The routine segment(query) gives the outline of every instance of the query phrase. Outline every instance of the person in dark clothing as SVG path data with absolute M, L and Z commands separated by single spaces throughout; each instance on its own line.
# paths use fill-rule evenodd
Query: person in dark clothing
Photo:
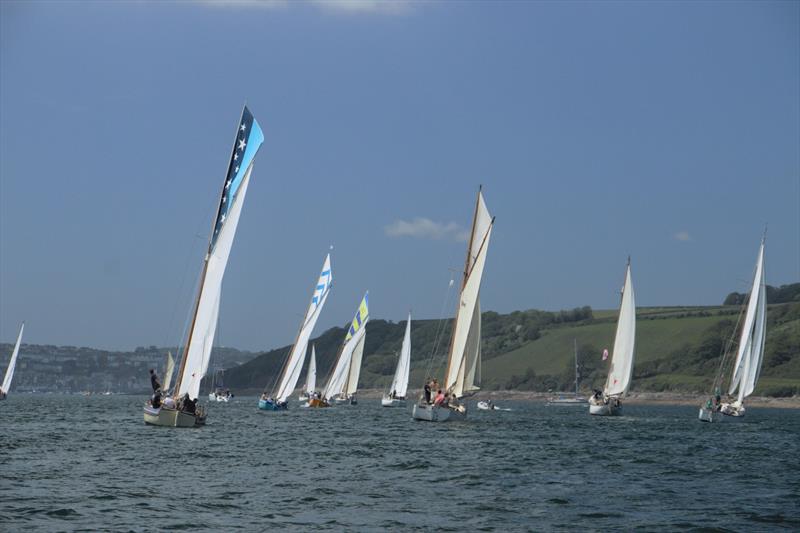
M 431 403 L 431 390 L 430 383 L 428 382 L 427 381 L 424 387 L 424 393 L 426 405 Z
M 158 408 L 162 405 L 161 398 L 161 393 L 160 389 L 157 389 L 154 393 L 151 399 L 151 404 L 153 408 Z
M 188 393 L 186 393 L 183 398 L 182 405 L 182 411 L 187 413 L 194 414 L 196 411 L 196 401 L 190 400 Z
M 155 370 L 151 368 L 149 371 L 150 375 L 150 379 L 152 388 L 154 392 L 161 388 L 161 385 L 155 372 Z

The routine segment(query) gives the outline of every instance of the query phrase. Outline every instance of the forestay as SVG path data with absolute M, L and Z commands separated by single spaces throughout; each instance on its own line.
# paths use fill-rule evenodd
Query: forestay
M 445 383 L 446 389 L 459 398 L 471 392 L 479 389 L 481 373 L 481 322 L 479 296 L 480 286 L 493 225 L 493 220 L 485 204 L 482 193 L 479 192 L 465 267 L 464 277 L 456 315 Z
M 276 391 L 273 397 L 280 402 L 285 402 L 296 387 L 306 355 L 308 342 L 325 303 L 328 297 L 332 283 L 332 272 L 330 262 L 330 254 L 327 254 L 302 325 L 285 366 Z
M 188 336 L 176 385 L 177 396 L 187 394 L 193 399 L 198 397 L 201 381 L 207 369 L 216 329 L 222 282 L 250 180 L 254 158 L 264 139 L 261 128 L 245 106 L 237 131 L 237 135 L 230 161 L 207 253 L 204 262 L 192 324 Z
M 626 270 L 626 276 L 622 296 L 610 367 L 604 390 L 605 396 L 623 395 L 627 393 L 631 382 L 634 362 L 636 319 L 636 312 L 634 294 L 632 283 L 630 261 L 629 261 Z
M 20 328 L 14 348 L 0 389 L 2 392 L 7 394 L 9 392 L 14 373 L 24 329 L 24 321 Z

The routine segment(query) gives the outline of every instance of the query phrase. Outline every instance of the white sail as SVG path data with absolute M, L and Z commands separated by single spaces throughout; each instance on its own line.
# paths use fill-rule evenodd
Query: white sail
M 446 389 L 459 398 L 472 391 L 478 390 L 480 378 L 481 340 L 481 330 L 479 296 L 480 286 L 493 225 L 493 219 L 488 211 L 481 192 L 479 192 L 462 287 L 456 316 L 445 384 Z
M 762 362 L 766 332 L 766 287 L 764 265 L 764 242 L 762 241 L 758 255 L 754 277 L 739 343 L 739 347 L 733 371 L 729 394 L 733 394 L 739 387 L 738 399 L 740 403 L 753 392 L 759 376 Z
M 276 391 L 273 397 L 280 402 L 285 402 L 296 387 L 306 355 L 308 342 L 329 294 L 332 282 L 332 274 L 330 262 L 330 255 L 328 254 L 325 260 L 302 325 L 286 363 Z
M 9 391 L 14 373 L 24 328 L 24 321 L 20 328 L 16 342 L 4 377 L 0 391 L 7 394 Z
M 164 381 L 161 389 L 165 392 L 169 391 L 174 370 L 175 361 L 171 353 L 172 352 L 168 352 L 167 357 L 164 376 Z
M 176 387 L 177 396 L 187 394 L 194 400 L 199 396 L 200 383 L 207 369 L 216 329 L 222 282 L 247 191 L 253 166 L 253 160 L 264 139 L 263 134 L 257 122 L 245 106 L 238 130 L 221 199 L 204 264 L 193 320 L 188 336 Z
M 310 360 L 308 368 L 305 388 L 305 392 L 310 395 L 315 391 L 316 387 L 316 364 L 315 347 L 316 346 L 312 345 Z
M 369 319 L 368 302 L 368 292 L 363 299 L 347 333 L 344 344 L 337 359 L 334 369 L 323 392 L 323 397 L 329 399 L 345 394 L 351 380 L 356 388 L 360 371 L 361 359 L 363 352 L 363 344 L 361 344 L 366 332 L 365 326 Z M 357 349 L 361 350 L 356 355 L 358 359 L 357 370 L 351 372 L 351 367 L 354 363 L 354 354 Z
M 394 397 L 404 398 L 407 392 L 410 373 L 411 345 L 411 313 L 409 313 L 407 323 L 396 370 L 389 391 L 394 393 Z
M 636 317 L 635 299 L 632 283 L 630 262 L 628 262 L 619 315 L 609 371 L 604 390 L 605 397 L 626 394 L 630 386 L 634 364 Z

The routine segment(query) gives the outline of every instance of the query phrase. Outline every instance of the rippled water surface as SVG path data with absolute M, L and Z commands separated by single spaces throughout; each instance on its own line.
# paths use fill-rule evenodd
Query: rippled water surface
M 255 398 L 236 398 L 232 403 L 210 405 L 208 426 L 196 430 L 150 427 L 142 423 L 142 396 L 41 396 L 14 394 L 0 404 L 0 531 L 79 530 L 149 531 L 174 529 L 200 531 L 440 529 L 458 531 L 495 530 L 649 530 L 709 528 L 749 531 L 800 530 L 800 411 L 751 408 L 742 423 L 702 424 L 691 406 L 626 406 L 623 418 L 590 417 L 585 408 L 554 408 L 531 402 L 506 402 L 513 412 L 482 412 L 472 409 L 467 423 L 435 424 L 412 421 L 406 409 L 380 407 L 380 400 L 362 399 L 360 405 L 318 410 L 293 408 L 279 413 L 257 411 Z

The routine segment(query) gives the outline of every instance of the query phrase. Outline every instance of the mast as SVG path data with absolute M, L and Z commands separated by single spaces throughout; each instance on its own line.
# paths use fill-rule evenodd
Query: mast
M 181 365 L 178 372 L 177 380 L 175 384 L 175 390 L 176 394 L 180 388 L 190 347 L 192 342 L 201 298 L 203 293 L 208 266 L 208 261 L 211 255 L 215 228 L 223 205 L 222 199 L 225 194 L 228 174 L 230 170 L 230 163 L 236 150 L 236 140 L 238 137 L 238 133 L 244 114 L 246 107 L 244 103 L 237 126 L 234 137 L 235 141 L 233 144 L 229 158 L 228 172 L 226 172 L 226 179 L 219 195 L 218 208 L 213 220 L 209 238 L 208 249 L 204 259 L 204 263 L 202 273 L 200 279 L 200 287 L 194 305 L 193 317 L 188 336 L 181 359 Z
M 474 238 L 475 229 L 480 201 L 480 197 L 482 189 L 482 183 L 477 194 L 470 235 L 470 239 L 467 248 L 465 264 L 461 286 L 459 290 L 459 296 L 456 303 L 456 312 L 452 322 L 451 333 L 451 340 L 448 355 L 448 365 L 445 373 L 444 386 L 446 387 L 447 376 L 450 376 L 450 369 L 453 363 L 453 348 L 455 340 L 455 328 L 461 308 L 461 295 L 466 284 L 470 267 L 471 251 Z

